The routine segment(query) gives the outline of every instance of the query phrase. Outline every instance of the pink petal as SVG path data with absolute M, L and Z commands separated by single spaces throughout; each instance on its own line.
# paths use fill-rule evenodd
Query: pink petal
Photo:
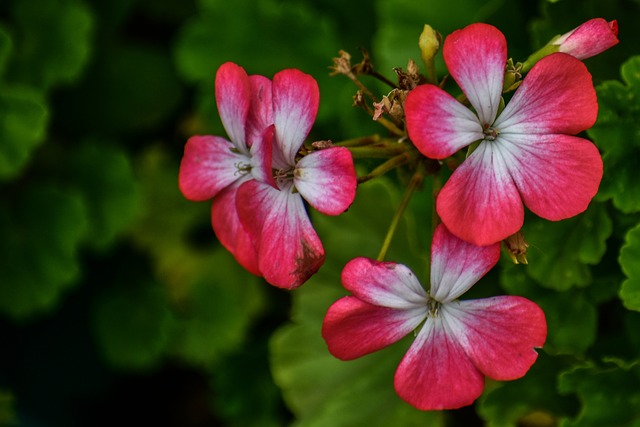
M 618 33 L 618 25 L 616 20 L 608 22 L 602 18 L 594 18 L 584 23 L 578 27 L 555 40 L 553 44 L 559 45 L 559 51 L 569 54 L 581 60 L 594 56 L 604 51 L 617 44 L 619 41 L 617 37 Z
M 490 125 L 494 121 L 500 102 L 507 58 L 507 44 L 504 35 L 496 28 L 490 25 L 481 23 L 476 23 L 451 33 L 445 40 L 443 51 L 444 60 L 449 71 L 477 112 L 483 126 Z
M 482 142 L 472 154 L 453 173 L 440 192 L 437 199 L 437 211 L 443 222 L 451 233 L 468 242 L 481 246 L 493 244 L 517 232 L 522 226 L 524 219 L 524 210 L 521 198 L 511 177 L 506 162 L 501 153 L 504 141 L 497 140 Z
M 258 75 L 251 75 L 249 79 L 251 94 L 251 101 L 249 113 L 247 118 L 246 133 L 248 146 L 251 148 L 256 141 L 261 142 L 265 129 L 273 125 L 273 111 L 272 88 L 272 83 L 268 78 Z
M 510 150 L 505 156 L 512 156 L 507 162 L 510 173 L 527 207 L 533 212 L 543 218 L 556 221 L 574 216 L 586 210 L 590 202 L 597 192 L 603 173 L 603 163 L 599 152 L 595 145 L 589 141 L 581 138 L 565 135 L 519 135 L 512 138 Z
M 242 223 L 255 240 L 258 248 L 259 268 L 266 281 L 275 286 L 290 289 L 298 287 L 317 271 L 324 261 L 324 249 L 308 217 L 301 196 L 293 191 L 293 187 L 290 181 L 280 190 L 254 180 L 243 183 L 238 192 L 237 203 Z
M 245 127 L 250 107 L 251 99 L 249 78 L 243 68 L 231 62 L 228 62 L 220 66 L 216 74 L 215 83 L 215 94 L 220 117 L 223 125 L 230 139 L 238 150 L 243 154 L 248 154 L 247 146 L 245 136 L 246 129 Z
M 274 123 L 276 127 L 276 142 L 279 152 L 283 154 L 281 160 L 286 164 L 279 164 L 274 158 L 274 168 L 283 169 L 295 166 L 295 156 L 309 133 L 315 120 L 319 104 L 319 89 L 317 83 L 313 77 L 295 69 L 288 69 L 279 72 L 275 75 L 273 81 Z
M 472 300 L 446 304 L 441 307 L 441 316 L 447 319 L 450 330 L 478 369 L 485 375 L 497 380 L 512 380 L 523 377 L 537 358 L 537 352 L 533 349 L 543 347 L 546 338 L 547 328 L 544 314 L 538 305 L 524 298 L 516 296 L 502 296 L 491 298 Z
M 345 211 L 351 204 L 355 198 L 357 183 L 354 164 L 350 151 L 343 147 L 332 147 L 311 153 L 302 158 L 298 163 L 294 172 L 294 183 L 295 187 L 306 201 L 319 211 L 328 215 L 337 215 Z
M 435 230 L 432 242 L 431 253 L 431 285 L 430 294 L 437 301 L 443 303 L 456 299 L 468 290 L 496 264 L 500 257 L 500 243 L 487 246 L 477 246 L 466 242 L 456 237 L 448 231 L 444 225 L 440 224 Z
M 341 360 L 352 360 L 383 348 L 401 339 L 417 327 L 426 318 L 426 307 L 406 310 L 400 310 L 368 304 L 355 297 L 347 296 L 336 301 L 329 309 L 323 322 L 322 335 L 326 342 L 330 353 Z
M 203 201 L 213 198 L 220 191 L 230 185 L 241 177 L 243 173 L 238 168 L 244 166 L 249 166 L 249 158 L 243 154 L 237 153 L 233 144 L 221 137 L 213 136 L 192 136 L 186 143 L 179 171 L 179 188 L 186 198 L 193 201 Z
M 370 304 L 394 309 L 405 310 L 420 308 L 426 311 L 427 303 L 427 294 L 412 271 L 404 265 L 391 262 L 382 262 L 362 257 L 358 257 L 348 262 L 342 272 L 341 279 L 344 287 L 360 299 Z
M 242 226 L 236 206 L 236 199 L 237 191 L 241 184 L 248 179 L 241 179 L 218 194 L 213 202 L 211 215 L 213 229 L 218 239 L 223 246 L 232 253 L 240 265 L 253 274 L 260 276 L 258 265 L 258 254 L 255 246 L 253 237 Z
M 421 153 L 428 157 L 435 159 L 441 159 L 450 156 L 462 148 L 484 137 L 483 130 L 476 116 L 471 110 L 460 103 L 445 91 L 436 86 L 427 84 L 419 86 L 409 92 L 404 107 L 406 118 L 407 131 L 411 140 Z
M 431 410 L 454 409 L 469 405 L 481 395 L 484 385 L 484 376 L 474 365 L 458 342 L 456 337 L 451 335 L 447 329 L 446 320 L 441 316 L 433 318 L 429 317 L 397 369 L 394 380 L 395 389 L 399 396 L 412 405 L 421 410 Z
M 277 188 L 276 182 L 273 176 L 272 165 L 272 153 L 273 145 L 274 125 L 271 125 L 264 129 L 260 139 L 256 136 L 252 138 L 254 142 L 250 149 L 251 153 L 251 176 L 255 179 Z
M 595 123 L 598 110 L 597 98 L 590 73 L 582 62 L 567 54 L 555 53 L 540 60 L 530 71 L 504 110 L 497 119 L 493 127 L 503 134 L 547 134 L 551 133 L 566 134 L 576 134 L 589 128 Z

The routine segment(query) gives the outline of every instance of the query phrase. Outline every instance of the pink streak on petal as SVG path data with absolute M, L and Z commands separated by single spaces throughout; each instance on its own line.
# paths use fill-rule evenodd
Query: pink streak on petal
M 247 119 L 247 128 L 246 132 L 247 138 L 247 146 L 252 147 L 254 143 L 262 141 L 264 130 L 273 125 L 273 111 L 272 88 L 272 83 L 268 78 L 258 75 L 253 75 L 248 77 L 251 90 L 251 105 Z
M 180 167 L 178 180 L 180 190 L 187 199 L 194 201 L 203 201 L 213 198 L 220 191 L 241 177 L 238 165 L 249 165 L 249 158 L 244 155 L 233 152 L 234 145 L 222 137 L 212 136 L 192 136 L 186 143 Z
M 391 262 L 382 262 L 362 257 L 358 257 L 347 263 L 342 272 L 341 279 L 344 287 L 361 300 L 370 304 L 401 310 L 406 310 L 416 308 L 426 310 L 427 304 L 427 294 L 412 271 L 404 265 Z
M 590 202 L 597 192 L 603 175 L 603 163 L 599 152 L 595 145 L 589 141 L 581 138 L 565 135 L 519 135 L 513 136 L 508 152 L 505 150 L 505 157 L 512 156 L 507 162 L 510 173 L 527 207 L 538 216 L 555 221 L 572 217 L 586 210 Z
M 402 360 L 395 374 L 394 385 L 399 396 L 412 405 L 421 410 L 431 410 L 454 409 L 469 405 L 475 401 L 481 394 L 484 387 L 484 376 L 474 365 L 455 338 L 447 329 L 446 320 L 440 316 L 435 318 L 428 318 L 419 334 L 407 353 Z
M 569 134 L 576 134 L 589 128 L 595 123 L 598 110 L 597 98 L 590 73 L 582 62 L 567 54 L 561 53 L 554 53 L 540 60 L 530 71 L 494 125 L 502 134 L 546 134 L 550 133 Z
M 231 62 L 228 62 L 220 66 L 216 74 L 215 83 L 215 95 L 218 108 L 222 123 L 230 139 L 239 151 L 244 154 L 248 154 L 248 149 L 246 141 L 246 129 L 245 127 L 250 107 L 251 98 L 249 78 L 243 68 Z
M 426 316 L 426 307 L 422 309 L 418 308 L 406 310 L 398 310 L 386 307 L 381 307 L 364 302 L 356 297 L 348 296 L 337 300 L 329 309 L 324 319 L 322 327 L 322 335 L 326 342 L 330 353 L 341 360 L 351 360 L 381 349 L 399 340 L 408 334 L 418 326 Z
M 345 211 L 352 203 L 355 197 L 357 184 L 355 169 L 351 153 L 345 147 L 333 147 L 314 152 L 302 158 L 298 163 L 294 172 L 294 184 L 299 193 L 309 204 L 322 213 L 328 215 L 338 215 Z
M 524 219 L 524 210 L 521 198 L 509 173 L 499 145 L 500 141 L 482 142 L 475 151 L 456 169 L 438 195 L 436 204 L 438 214 L 451 233 L 468 242 L 481 246 L 493 244 L 517 232 L 522 226 Z
M 252 237 L 242 226 L 236 206 L 236 199 L 237 191 L 241 184 L 247 180 L 246 178 L 236 182 L 217 195 L 213 202 L 211 215 L 213 229 L 218 239 L 223 246 L 232 253 L 240 265 L 253 274 L 260 276 L 258 265 L 258 254 Z
M 534 348 L 542 347 L 546 339 L 547 327 L 544 313 L 538 305 L 524 298 L 516 296 L 501 296 L 490 298 L 449 303 L 441 307 L 442 315 L 448 319 L 452 331 L 468 356 L 482 373 L 491 378 L 498 380 L 512 380 L 523 377 L 536 360 L 538 355 Z
M 553 44 L 559 45 L 559 51 L 569 54 L 581 60 L 594 56 L 604 51 L 617 44 L 619 41 L 617 37 L 618 33 L 618 25 L 616 20 L 608 22 L 602 18 L 595 18 L 588 21 L 554 41 Z
M 307 215 L 301 196 L 292 192 L 292 183 L 288 183 L 279 190 L 254 180 L 242 185 L 238 192 L 237 203 L 242 223 L 250 234 L 255 238 L 258 246 L 259 268 L 266 281 L 275 286 L 288 289 L 292 289 L 301 285 L 320 268 L 324 261 L 324 249 Z
M 407 97 L 404 108 L 406 116 L 407 130 L 410 138 L 419 151 L 426 156 L 435 159 L 440 159 L 448 157 L 469 144 L 484 137 L 483 129 L 474 113 L 456 100 L 445 91 L 434 85 L 421 85 L 410 91 Z
M 279 72 L 274 76 L 273 83 L 274 121 L 276 128 L 276 143 L 287 166 L 291 167 L 295 166 L 295 156 L 311 129 L 317 114 L 319 103 L 319 89 L 317 83 L 313 77 L 295 69 L 288 69 Z M 273 163 L 274 167 L 281 168 L 286 166 Z
M 495 27 L 481 23 L 476 23 L 454 32 L 445 39 L 443 50 L 444 59 L 448 69 L 471 103 L 478 113 L 482 125 L 490 125 L 494 121 L 499 106 L 507 57 L 507 43 L 503 34 Z
M 448 231 L 444 225 L 440 224 L 435 230 L 432 242 L 431 253 L 431 285 L 430 294 L 437 301 L 443 303 L 456 299 L 463 294 L 495 266 L 500 257 L 500 243 L 487 246 L 477 246 L 466 242 L 456 237 Z
M 277 188 L 277 185 L 273 176 L 272 167 L 272 157 L 274 126 L 271 125 L 264 129 L 261 138 L 254 138 L 254 142 L 250 149 L 251 153 L 251 175 L 257 180 Z

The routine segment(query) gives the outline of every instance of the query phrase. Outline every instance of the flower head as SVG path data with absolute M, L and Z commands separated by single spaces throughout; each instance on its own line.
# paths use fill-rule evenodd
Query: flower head
M 598 105 L 590 74 L 581 62 L 568 54 L 554 53 L 540 60 L 531 70 L 504 109 L 500 111 L 501 99 L 507 52 L 506 40 L 499 30 L 487 24 L 473 24 L 451 34 L 445 41 L 443 51 L 445 63 L 471 105 L 472 111 L 439 87 L 430 84 L 418 86 L 408 94 L 405 106 L 408 133 L 415 146 L 427 157 L 442 159 L 475 142 L 478 146 L 454 172 L 440 192 L 437 201 L 437 211 L 449 230 L 461 239 L 480 245 L 492 244 L 513 234 L 521 228 L 524 218 L 524 204 L 537 215 L 550 220 L 559 220 L 574 216 L 584 211 L 597 191 L 603 172 L 602 160 L 597 149 L 590 141 L 572 136 L 592 126 L 596 120 Z
M 576 28 L 560 36 L 550 43 L 559 47 L 559 52 L 563 52 L 571 55 L 581 60 L 594 56 L 604 51 L 617 44 L 619 41 L 617 37 L 618 33 L 618 25 L 616 20 L 608 21 L 601 18 L 594 18 L 582 24 Z
M 322 333 L 332 355 L 344 360 L 354 359 L 388 346 L 420 327 L 415 340 L 402 360 L 395 374 L 394 385 L 398 394 L 409 403 L 422 410 L 452 409 L 471 404 L 482 393 L 485 375 L 497 380 L 511 380 L 522 377 L 536 360 L 537 352 L 533 349 L 544 344 L 547 330 L 544 314 L 535 303 L 518 296 L 505 296 L 463 301 L 456 301 L 497 263 L 500 254 L 499 244 L 482 247 L 472 245 L 454 236 L 441 224 L 435 231 L 431 252 L 431 288 L 427 294 L 415 276 L 406 266 L 388 262 L 380 262 L 364 258 L 356 258 L 346 265 L 342 274 L 342 285 L 354 295 L 341 298 L 330 307 L 324 321 Z

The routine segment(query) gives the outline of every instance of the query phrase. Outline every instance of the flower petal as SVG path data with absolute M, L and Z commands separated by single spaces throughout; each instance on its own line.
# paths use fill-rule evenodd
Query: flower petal
M 357 297 L 347 296 L 336 301 L 329 309 L 323 322 L 322 335 L 325 340 L 332 355 L 342 360 L 352 360 L 383 348 L 399 340 L 408 334 L 419 325 L 426 316 L 426 307 L 406 310 L 398 310 L 386 307 L 381 307 L 364 302 Z
M 247 178 L 238 181 L 219 193 L 214 200 L 211 213 L 212 227 L 219 241 L 229 252 L 233 254 L 238 263 L 251 273 L 259 276 L 261 275 L 258 268 L 258 253 L 252 236 L 242 226 L 236 206 L 236 199 L 237 191 L 241 184 L 246 182 Z
M 272 87 L 272 83 L 268 78 L 258 75 L 250 75 L 249 80 L 251 95 L 251 101 L 250 108 L 247 119 L 246 129 L 247 143 L 250 148 L 257 141 L 261 141 L 265 130 L 273 124 L 273 110 Z
M 604 51 L 617 44 L 619 41 L 617 37 L 618 33 L 618 25 L 616 20 L 608 22 L 602 18 L 595 18 L 588 21 L 571 31 L 554 40 L 553 44 L 559 45 L 559 51 L 569 54 L 581 60 L 594 56 Z
M 212 136 L 192 136 L 186 143 L 179 171 L 179 188 L 186 198 L 193 201 L 203 201 L 213 198 L 220 191 L 230 185 L 242 175 L 238 166 L 249 165 L 249 158 L 242 154 L 235 152 L 233 144 L 222 137 Z
M 314 152 L 302 158 L 298 163 L 294 172 L 294 183 L 295 187 L 306 201 L 317 210 L 327 215 L 337 215 L 345 211 L 351 204 L 355 198 L 357 183 L 354 164 L 350 151 L 343 147 L 331 147 Z
M 582 62 L 567 54 L 561 53 L 554 53 L 542 59 L 533 67 L 496 121 L 494 127 L 502 134 L 576 134 L 589 128 L 595 123 L 598 110 L 597 98 L 590 73 Z
M 603 163 L 599 152 L 595 145 L 589 141 L 581 138 L 565 135 L 514 135 L 509 144 L 504 145 L 510 149 L 504 151 L 505 158 L 512 156 L 507 161 L 509 171 L 527 207 L 538 216 L 555 221 L 572 217 L 586 210 L 590 202 L 597 192 L 603 173 Z
M 511 177 L 501 152 L 504 141 L 497 140 L 482 142 L 472 154 L 455 170 L 438 195 L 436 206 L 438 214 L 451 233 L 468 242 L 482 246 L 495 243 L 517 232 L 522 226 L 524 219 L 524 210 L 521 198 Z
M 464 293 L 496 265 L 500 257 L 500 243 L 487 246 L 477 246 L 466 242 L 456 237 L 448 231 L 444 225 L 440 224 L 435 230 L 432 242 L 431 253 L 431 285 L 430 294 L 437 301 L 443 303 L 456 299 Z
M 311 129 L 316 117 L 319 104 L 319 90 L 316 80 L 311 76 L 295 69 L 288 69 L 279 72 L 274 76 L 273 83 L 274 122 L 276 129 L 276 143 L 279 149 L 274 151 L 274 168 L 284 169 L 295 166 L 295 156 Z M 282 154 L 282 157 L 276 157 L 276 151 Z
M 219 113 L 223 125 L 230 139 L 237 149 L 243 154 L 248 155 L 248 150 L 246 139 L 246 124 L 251 102 L 250 85 L 248 76 L 243 68 L 231 62 L 228 62 L 220 66 L 216 74 L 215 83 L 215 95 Z
M 441 316 L 447 319 L 451 331 L 477 368 L 485 375 L 497 380 L 511 380 L 523 377 L 536 360 L 538 353 L 533 349 L 542 347 L 546 339 L 547 327 L 544 314 L 538 305 L 524 298 L 516 296 L 500 296 L 491 298 L 454 302 L 441 306 Z
M 341 279 L 344 287 L 360 299 L 370 304 L 396 309 L 405 310 L 413 308 L 423 308 L 426 312 L 427 304 L 427 294 L 412 271 L 404 265 L 391 262 L 382 262 L 362 257 L 358 257 L 348 262 L 342 272 Z
M 426 156 L 435 159 L 440 159 L 448 157 L 460 149 L 484 137 L 483 129 L 474 113 L 443 90 L 436 86 L 428 84 L 419 86 L 409 92 L 404 107 L 406 118 L 407 130 L 410 138 L 418 150 Z
M 431 410 L 454 409 L 469 405 L 480 396 L 484 387 L 484 376 L 474 365 L 458 342 L 456 337 L 451 335 L 446 326 L 446 320 L 439 316 L 435 318 L 428 318 L 409 350 L 402 360 L 395 374 L 394 385 L 399 396 L 412 405 L 421 410 Z
M 259 268 L 266 281 L 275 286 L 292 289 L 301 285 L 320 268 L 324 261 L 324 249 L 308 217 L 301 196 L 293 191 L 293 184 L 289 182 L 279 190 L 258 181 L 252 180 L 243 184 L 238 191 L 237 203 L 242 223 L 255 240 L 258 248 Z
M 492 124 L 496 116 L 500 102 L 507 58 L 507 43 L 503 34 L 496 28 L 490 25 L 481 23 L 476 23 L 451 33 L 445 40 L 443 50 L 444 59 L 449 71 L 477 112 L 481 125 L 486 126 Z
M 250 161 L 251 163 L 251 174 L 254 179 L 265 183 L 277 189 L 277 185 L 273 175 L 272 166 L 273 134 L 274 136 L 274 125 L 269 125 L 263 132 L 260 138 L 256 137 L 253 138 L 254 142 L 250 149 L 251 155 Z

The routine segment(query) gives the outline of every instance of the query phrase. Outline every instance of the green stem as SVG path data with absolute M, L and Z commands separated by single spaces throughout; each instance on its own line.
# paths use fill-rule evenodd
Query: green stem
M 410 153 L 404 153 L 397 156 L 391 158 L 375 168 L 369 173 L 358 178 L 358 184 L 361 184 L 384 174 L 394 169 L 395 168 L 408 163 L 411 157 Z
M 386 143 L 364 146 L 347 147 L 351 153 L 354 159 L 363 158 L 391 158 L 405 153 L 412 148 L 406 144 L 400 143 L 394 141 L 392 144 Z
M 408 205 L 415 190 L 422 184 L 425 174 L 424 167 L 424 163 L 420 162 L 416 171 L 412 177 L 400 203 L 393 217 L 381 249 L 377 258 L 378 261 L 383 261 L 390 246 L 393 237 L 399 224 L 399 222 L 403 215 Z
M 380 142 L 381 138 L 378 134 L 368 136 L 364 137 L 360 137 L 342 141 L 332 144 L 335 146 L 347 147 L 352 147 L 365 146 L 375 144 Z

